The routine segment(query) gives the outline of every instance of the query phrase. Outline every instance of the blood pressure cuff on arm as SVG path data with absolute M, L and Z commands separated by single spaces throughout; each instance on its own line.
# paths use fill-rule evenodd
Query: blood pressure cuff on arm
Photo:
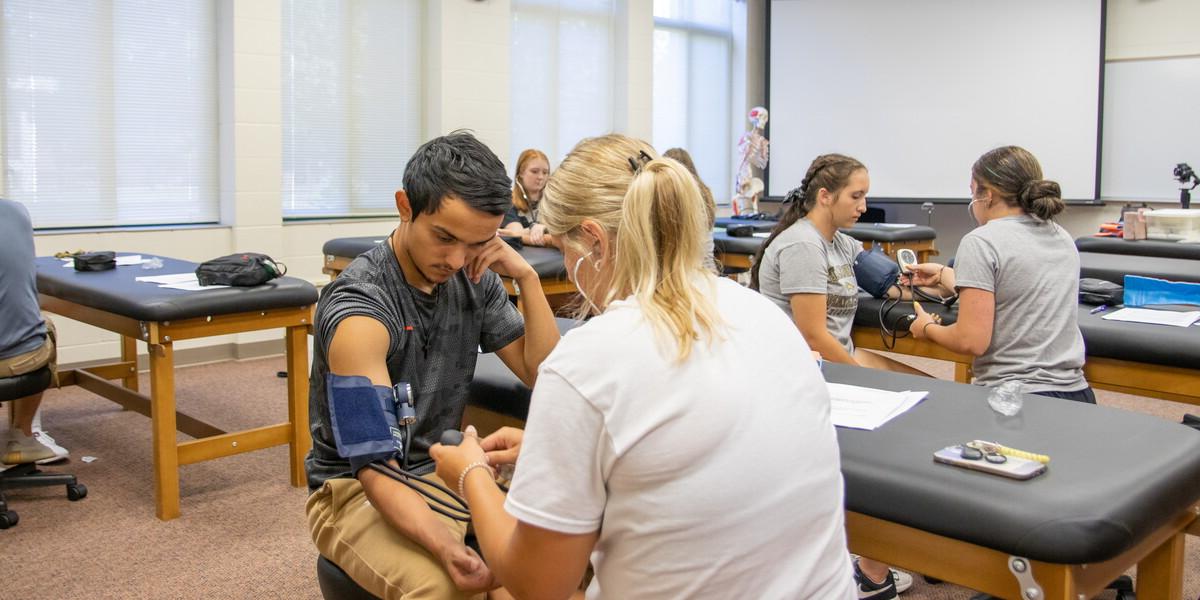
M 388 459 L 396 451 L 393 430 L 398 429 L 392 392 L 389 387 L 373 385 L 367 377 L 328 374 L 326 378 L 326 389 L 333 435 L 339 456 L 349 459 L 354 473 L 371 462 Z
M 884 253 L 874 250 L 864 250 L 855 258 L 853 268 L 858 286 L 876 298 L 884 298 L 891 287 L 897 284 L 900 272 L 898 264 Z

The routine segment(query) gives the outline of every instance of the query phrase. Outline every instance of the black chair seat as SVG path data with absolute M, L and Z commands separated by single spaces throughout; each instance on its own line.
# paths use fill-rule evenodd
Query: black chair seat
M 317 576 L 322 595 L 325 600 L 379 600 L 377 597 L 363 589 L 335 564 L 322 556 L 318 555 L 317 566 Z
M 51 382 L 51 373 L 49 367 L 44 367 L 36 371 L 14 377 L 0 378 L 0 402 L 15 400 L 36 394 L 43 391 L 49 387 Z

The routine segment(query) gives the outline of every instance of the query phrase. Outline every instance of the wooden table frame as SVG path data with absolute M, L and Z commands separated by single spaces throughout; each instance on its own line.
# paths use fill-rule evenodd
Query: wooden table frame
M 1087 356 L 1084 368 L 1084 374 L 1090 385 L 1095 388 L 1191 404 L 1200 405 L 1200 369 L 1189 369 L 1101 357 Z M 894 348 L 889 349 L 883 345 L 878 328 L 855 326 L 851 336 L 856 347 L 949 361 L 955 363 L 955 382 L 970 383 L 972 376 L 970 356 L 950 351 L 926 339 L 918 340 L 912 337 L 898 338 Z
M 289 446 L 290 484 L 297 487 L 306 485 L 304 459 L 311 444 L 308 413 L 308 358 L 307 341 L 312 319 L 313 305 L 192 318 L 174 321 L 142 321 L 39 293 L 41 309 L 121 334 L 121 360 L 101 366 L 61 371 L 59 375 L 61 385 L 76 385 L 152 419 L 156 517 L 164 521 L 180 516 L 179 467 L 186 465 L 285 444 Z M 174 381 L 174 341 L 284 327 L 288 378 L 288 418 L 286 422 L 241 431 L 227 432 L 177 410 Z M 147 396 L 138 392 L 136 343 L 139 339 L 149 346 L 151 394 Z M 176 441 L 177 430 L 197 439 L 183 442 Z M 121 385 L 108 381 L 121 379 Z
M 1003 598 L 1023 598 L 1016 577 L 1009 569 L 1010 556 L 1002 552 L 858 513 L 846 511 L 846 528 L 850 551 L 893 565 Z M 1032 568 L 1032 578 L 1041 586 L 1045 600 L 1075 600 L 1094 597 L 1109 583 L 1134 565 L 1138 567 L 1136 593 L 1138 600 L 1182 600 L 1185 534 L 1200 534 L 1200 498 L 1198 503 L 1173 518 L 1165 525 L 1116 558 L 1100 563 L 1074 565 L 1028 561 Z

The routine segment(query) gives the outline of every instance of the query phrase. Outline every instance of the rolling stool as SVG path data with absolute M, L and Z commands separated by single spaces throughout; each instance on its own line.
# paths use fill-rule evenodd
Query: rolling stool
M 85 485 L 77 483 L 74 475 L 41 472 L 34 462 L 12 466 L 0 473 L 0 529 L 5 529 L 17 525 L 19 518 L 16 512 L 9 509 L 3 491 L 7 489 L 57 485 L 66 485 L 68 500 L 75 501 L 85 498 L 88 492 Z M 36 394 L 48 388 L 52 379 L 49 367 L 44 368 L 19 376 L 0 379 L 0 403 L 15 400 Z
M 334 563 L 322 556 L 318 555 L 317 566 L 317 574 L 319 586 L 324 600 L 380 600 L 362 588 Z

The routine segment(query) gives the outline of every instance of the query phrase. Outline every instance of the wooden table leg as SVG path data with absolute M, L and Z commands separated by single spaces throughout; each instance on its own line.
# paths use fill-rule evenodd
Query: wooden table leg
M 954 381 L 961 383 L 965 383 L 970 384 L 972 377 L 971 365 L 964 363 L 955 363 L 955 372 Z
M 1140 600 L 1182 600 L 1183 596 L 1184 536 L 1181 532 L 1172 536 L 1138 563 L 1136 586 L 1136 597 Z
M 180 514 L 180 497 L 175 396 L 174 391 L 174 373 L 173 346 L 170 341 L 158 344 L 151 344 L 149 353 L 150 363 L 152 436 L 155 483 L 156 516 L 163 521 L 177 518 Z
M 133 362 L 136 366 L 137 356 L 137 343 L 136 339 L 125 336 L 121 336 L 121 362 Z M 133 391 L 137 391 L 139 386 L 138 375 L 136 367 L 129 376 L 123 378 L 123 384 L 125 388 Z
M 292 428 L 289 443 L 289 460 L 291 485 L 299 487 L 307 484 L 304 461 L 310 447 L 311 441 L 309 426 L 308 400 L 309 392 L 308 352 L 307 348 L 308 326 L 286 327 L 285 341 L 287 358 L 289 422 Z

